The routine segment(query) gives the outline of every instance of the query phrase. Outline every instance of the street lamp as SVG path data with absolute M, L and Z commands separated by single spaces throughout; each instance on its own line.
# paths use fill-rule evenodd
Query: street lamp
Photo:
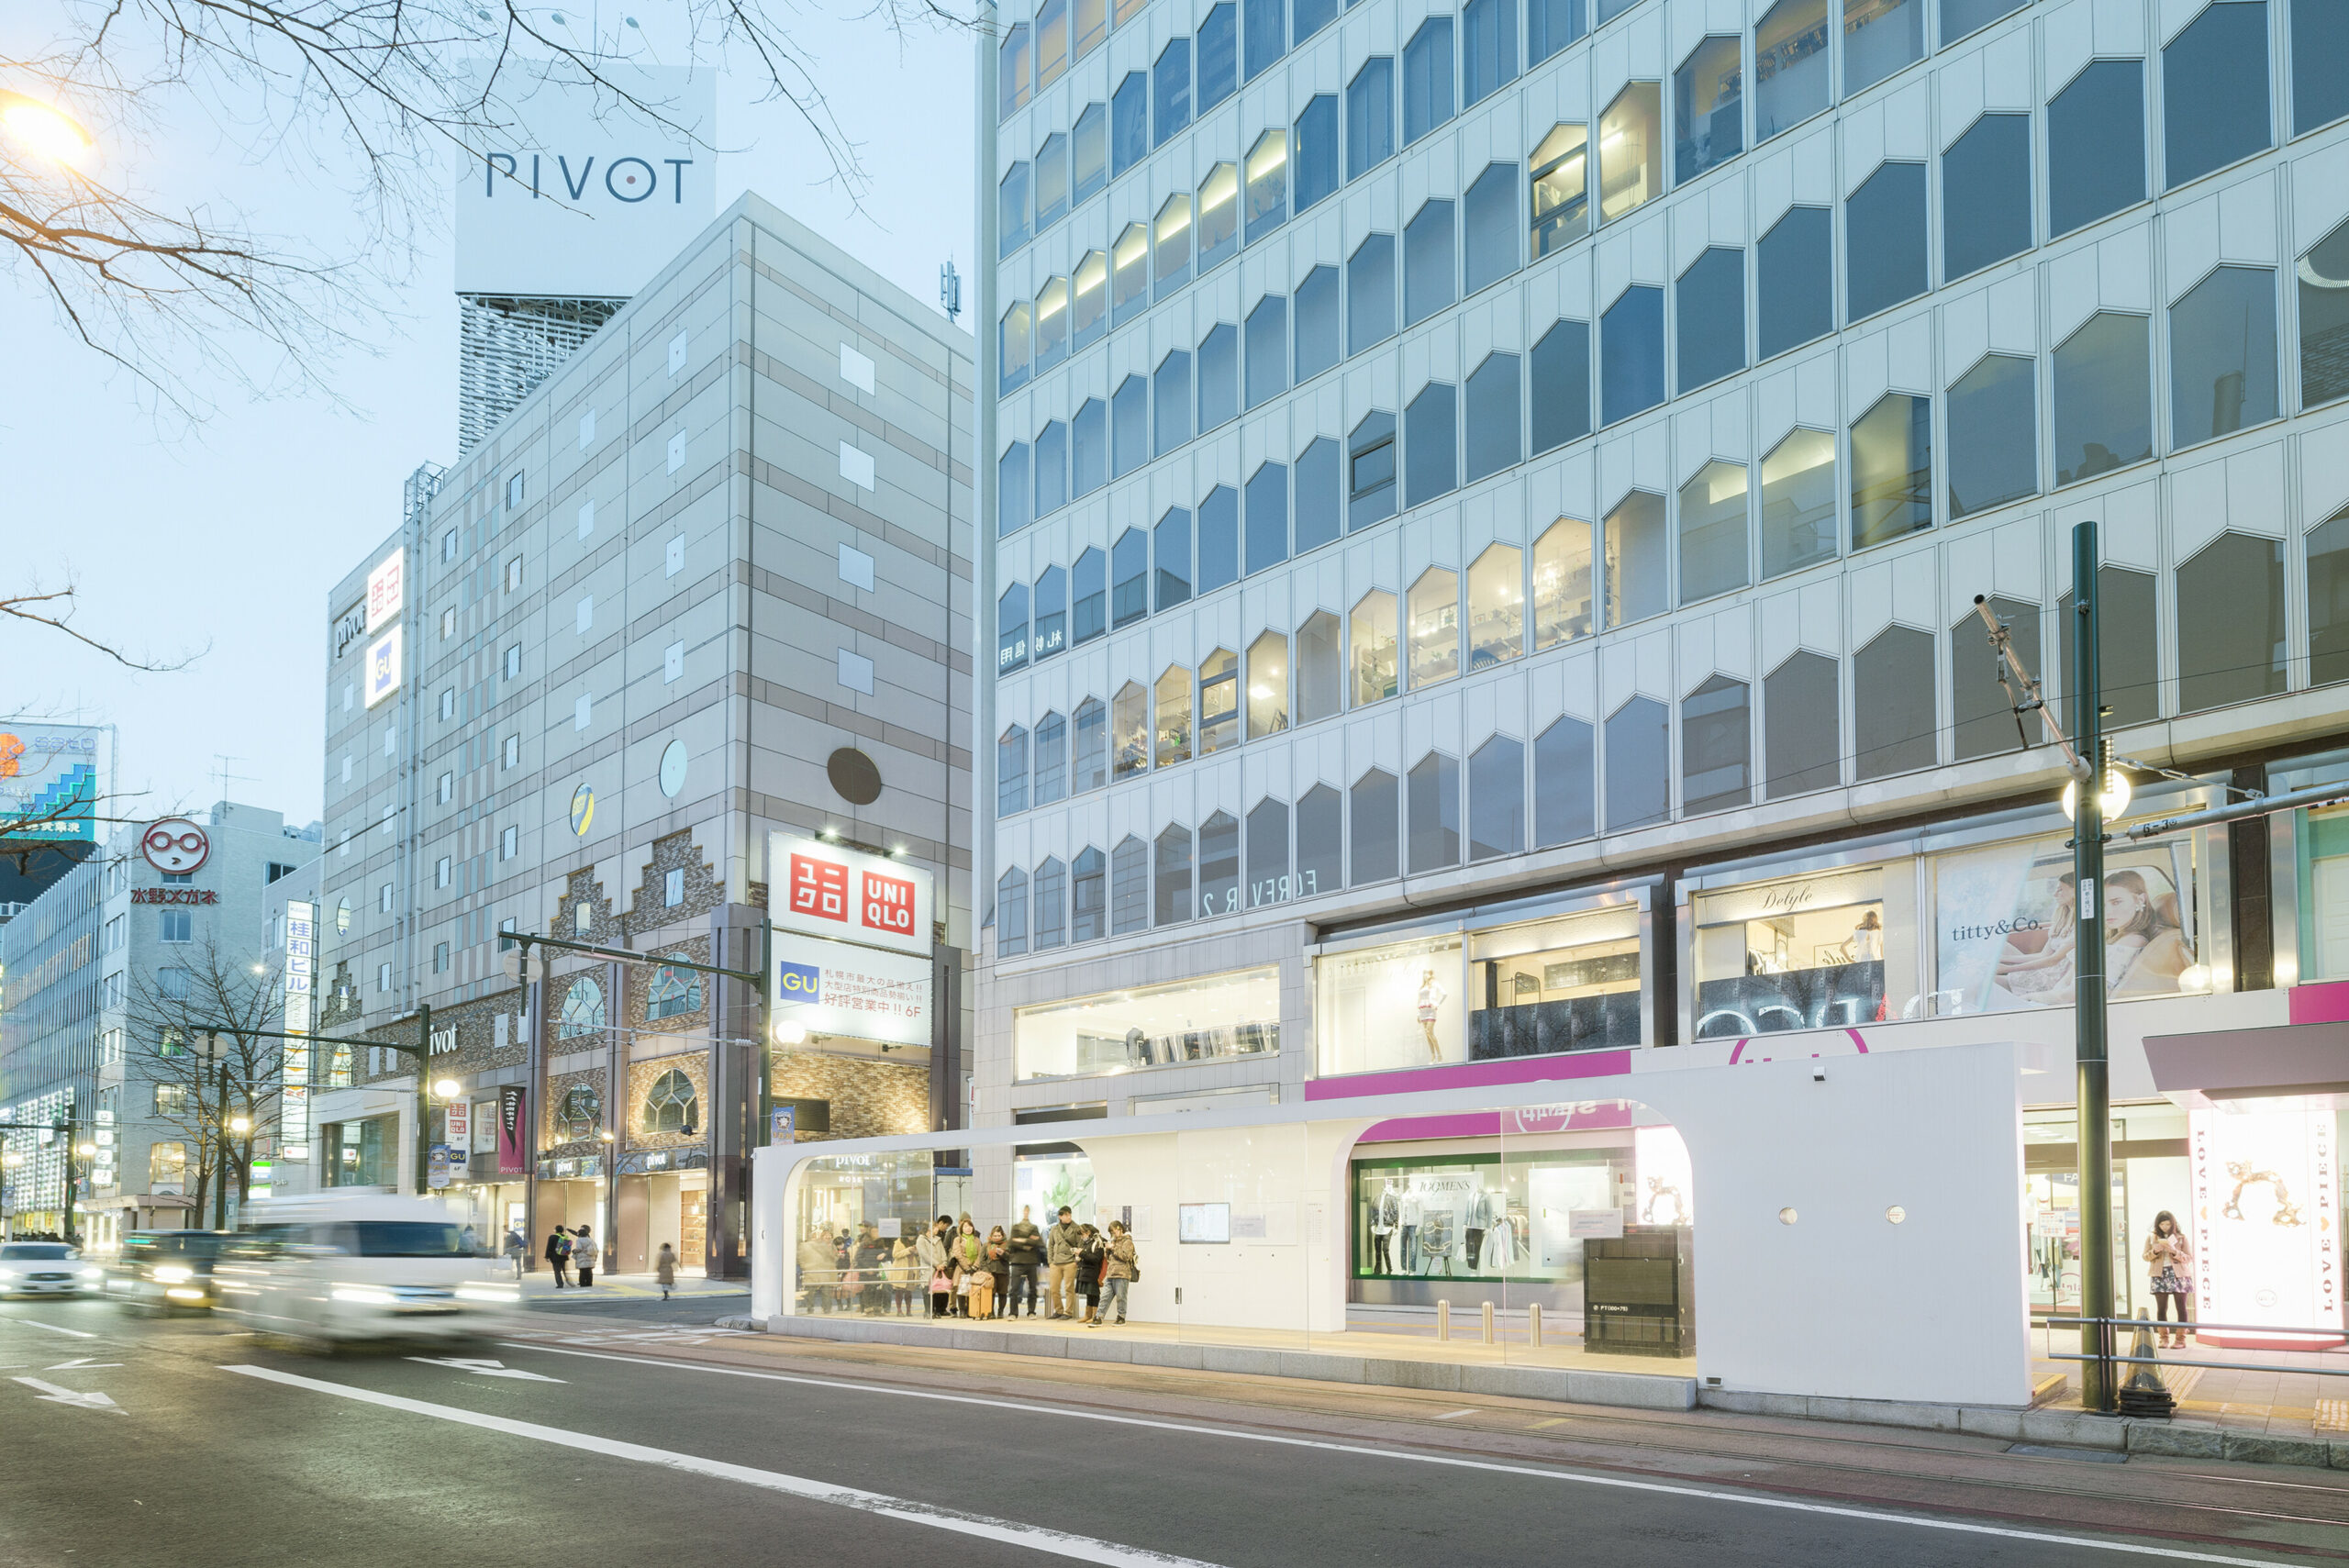
M 458 1081 L 449 1078 L 441 1078 L 433 1084 L 433 1092 L 443 1100 L 452 1100 L 462 1092 L 462 1084 Z
M 79 123 L 51 105 L 19 93 L 0 88 L 0 122 L 12 139 L 38 155 L 66 164 L 78 163 L 94 147 L 93 139 Z

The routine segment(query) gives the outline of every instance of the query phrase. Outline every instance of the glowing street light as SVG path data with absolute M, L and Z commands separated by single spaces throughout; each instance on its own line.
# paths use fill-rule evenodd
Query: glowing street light
M 433 1092 L 444 1100 L 453 1099 L 462 1093 L 462 1085 L 457 1080 L 443 1077 L 433 1084 Z
M 92 139 L 80 124 L 54 106 L 19 93 L 0 88 L 0 123 L 11 139 L 41 157 L 67 164 L 78 163 L 95 146 Z

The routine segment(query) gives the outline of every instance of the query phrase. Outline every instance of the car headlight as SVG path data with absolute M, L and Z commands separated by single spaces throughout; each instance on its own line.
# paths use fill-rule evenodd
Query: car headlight
M 0 1281 L 9 1280 L 17 1277 L 15 1272 L 0 1267 Z
M 372 1305 L 391 1305 L 395 1299 L 389 1293 L 374 1290 L 339 1287 L 330 1291 L 331 1298 L 338 1302 Z
M 103 1277 L 103 1269 L 95 1266 L 83 1268 L 79 1273 L 81 1279 L 95 1279 Z
M 177 1284 L 185 1282 L 193 1277 L 192 1270 L 184 1266 L 158 1266 L 153 1272 L 156 1281 L 166 1284 Z

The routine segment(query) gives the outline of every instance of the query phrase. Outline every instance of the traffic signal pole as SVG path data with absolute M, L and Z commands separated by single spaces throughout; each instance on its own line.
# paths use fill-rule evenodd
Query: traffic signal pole
M 2107 1318 L 2114 1312 L 2110 1094 L 2103 897 L 2105 826 L 2102 812 L 2107 758 L 2101 719 L 2097 524 L 2085 520 L 2073 532 L 2074 644 L 2073 717 L 2076 810 L 2074 818 L 2076 1056 L 2076 1150 L 2079 1184 L 2081 1317 Z M 2085 1324 L 2082 1369 L 2082 1405 L 2093 1414 L 2116 1414 L 2118 1392 L 2111 1325 Z

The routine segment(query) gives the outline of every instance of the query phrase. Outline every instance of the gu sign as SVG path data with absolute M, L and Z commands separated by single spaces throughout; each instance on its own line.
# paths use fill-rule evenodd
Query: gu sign
M 890 859 L 784 833 L 770 834 L 769 864 L 771 921 L 777 930 L 885 948 L 927 957 L 931 951 L 932 884 L 928 872 Z
M 694 138 L 615 105 L 609 94 L 543 80 L 505 97 L 517 77 L 510 70 L 499 74 L 499 95 L 512 124 L 484 140 L 478 161 L 461 161 L 455 210 L 457 293 L 548 297 L 628 297 L 638 291 L 710 221 L 715 213 L 716 156 L 704 143 L 715 140 L 715 73 L 671 68 L 599 68 Z

